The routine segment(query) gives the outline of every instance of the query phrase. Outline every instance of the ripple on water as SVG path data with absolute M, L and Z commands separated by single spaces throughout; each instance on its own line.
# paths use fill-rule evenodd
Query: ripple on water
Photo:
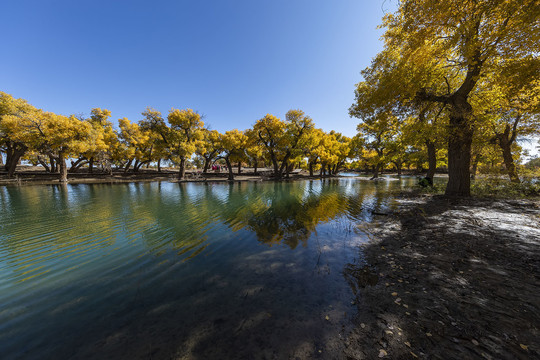
M 0 187 L 0 304 L 0 346 L 8 358 L 102 358 L 119 354 L 131 358 L 166 358 L 180 355 L 188 349 L 201 357 L 249 355 L 249 351 L 272 351 L 281 356 L 319 350 L 337 340 L 353 309 L 350 305 L 353 294 L 342 273 L 345 265 L 359 261 L 358 245 L 366 239 L 356 230 L 359 222 L 370 220 L 372 211 L 384 211 L 393 205 L 386 189 L 402 184 L 381 184 L 346 179 L 285 183 L 200 184 L 155 183 L 103 185 Z

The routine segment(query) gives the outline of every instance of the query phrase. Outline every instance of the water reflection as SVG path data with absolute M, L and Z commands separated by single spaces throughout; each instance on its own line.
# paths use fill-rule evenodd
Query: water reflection
M 15 187 L 3 187 L 0 191 L 0 200 L 3 210 L 0 220 L 0 243 L 5 262 L 18 273 L 27 275 L 35 272 L 53 258 L 63 258 L 77 254 L 76 258 L 83 257 L 86 251 L 99 247 L 113 246 L 119 238 L 133 242 L 141 239 L 154 254 L 162 254 L 172 248 L 180 255 L 191 257 L 201 254 L 211 241 L 215 240 L 216 230 L 226 227 L 235 232 L 242 230 L 254 232 L 259 242 L 269 245 L 284 244 L 293 249 L 300 245 L 304 246 L 319 224 L 341 217 L 353 220 L 370 220 L 372 210 L 378 212 L 389 206 L 388 188 L 401 185 L 396 182 L 368 183 L 364 181 L 342 180 L 327 180 L 289 183 L 236 183 L 228 185 L 183 183 L 179 184 L 141 183 L 111 185 L 67 185 Z
M 352 295 L 342 273 L 346 264 L 358 262 L 358 242 L 363 236 L 354 230 L 360 221 L 370 221 L 373 211 L 384 212 L 392 203 L 388 189 L 406 186 L 404 182 L 369 182 L 346 179 L 302 182 L 210 184 L 146 183 L 4 187 L 0 188 L 0 322 L 0 345 L 7 357 L 44 358 L 84 357 L 95 352 L 95 358 L 107 357 L 128 347 L 133 358 L 167 358 L 192 345 L 199 355 L 218 354 L 212 346 L 228 347 L 230 354 L 260 347 L 260 338 L 282 349 L 280 355 L 291 354 L 308 342 L 315 355 L 319 350 L 314 343 L 338 334 Z M 243 335 L 245 343 L 228 344 Z M 324 319 L 327 313 L 331 314 L 334 324 Z M 153 353 L 156 342 L 162 353 Z M 203 334 L 195 345 L 189 342 Z

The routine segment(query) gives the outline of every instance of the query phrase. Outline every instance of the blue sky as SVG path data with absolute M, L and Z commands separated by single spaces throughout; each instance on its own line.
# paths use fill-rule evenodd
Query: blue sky
M 112 110 L 113 121 L 124 116 L 135 122 L 141 119 L 140 113 L 149 105 L 167 114 L 170 108 L 192 108 L 205 115 L 205 122 L 220 131 L 236 128 L 244 130 L 269 112 L 281 118 L 290 109 L 302 108 L 324 130 L 336 130 L 348 135 L 354 135 L 358 120 L 349 118 L 348 109 L 354 98 L 354 84 L 361 80 L 359 73 L 383 47 L 379 38 L 383 31 L 376 29 L 385 11 L 393 11 L 397 1 L 371 0 L 312 1 L 307 0 L 195 1 L 57 1 L 49 0 L 31 1 L 3 1 L 0 23 L 3 35 L 0 53 L 0 90 L 26 99 L 36 107 L 63 114 L 82 113 L 88 114 L 93 106 Z

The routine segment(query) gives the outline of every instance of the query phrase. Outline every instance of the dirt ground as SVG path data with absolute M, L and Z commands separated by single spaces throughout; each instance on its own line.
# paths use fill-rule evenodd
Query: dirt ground
M 345 273 L 349 281 L 357 290 L 358 313 L 356 328 L 347 340 L 346 358 L 351 359 L 373 359 L 378 358 L 403 359 L 540 359 L 540 202 L 529 200 L 511 201 L 470 199 L 452 200 L 442 197 L 416 197 L 405 195 L 399 199 L 400 207 L 392 214 L 380 215 L 377 222 L 364 230 L 373 240 L 364 248 L 367 267 L 346 269 Z
M 102 183 L 142 182 L 155 181 L 184 182 L 228 182 L 228 173 L 224 171 L 218 172 L 209 171 L 205 174 L 200 171 L 191 170 L 186 170 L 186 175 L 184 180 L 178 180 L 178 169 L 164 168 L 159 172 L 155 169 L 141 169 L 135 173 L 130 171 L 126 173 L 120 170 L 114 170 L 113 174 L 106 173 L 96 170 L 92 173 L 85 171 L 81 171 L 73 173 L 68 173 L 68 180 L 69 184 Z M 0 185 L 19 184 L 19 185 L 30 184 L 59 184 L 59 174 L 45 172 L 41 166 L 19 166 L 13 178 L 8 178 L 6 171 L 0 171 Z M 272 170 L 260 167 L 255 175 L 252 168 L 243 168 L 240 176 L 235 167 L 234 172 L 234 182 L 271 180 L 269 174 Z M 319 178 L 316 176 L 310 177 L 308 171 L 290 173 L 289 179 L 294 180 Z

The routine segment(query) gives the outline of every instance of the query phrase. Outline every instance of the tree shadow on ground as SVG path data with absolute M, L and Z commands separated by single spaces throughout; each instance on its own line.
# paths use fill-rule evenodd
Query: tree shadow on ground
M 540 304 L 538 297 L 540 290 L 540 211 L 537 203 L 530 201 L 499 201 L 471 199 L 449 199 L 442 197 L 435 197 L 419 203 L 405 198 L 401 209 L 390 219 L 385 219 L 371 227 L 372 242 L 364 249 L 369 267 L 362 268 L 348 267 L 344 274 L 357 292 L 359 312 L 356 329 L 348 340 L 348 357 L 358 359 L 369 359 L 385 356 L 394 359 L 424 358 L 439 359 L 485 358 L 490 359 L 528 359 L 540 357 L 540 349 L 537 340 L 540 336 Z M 379 278 L 374 286 L 373 276 Z

